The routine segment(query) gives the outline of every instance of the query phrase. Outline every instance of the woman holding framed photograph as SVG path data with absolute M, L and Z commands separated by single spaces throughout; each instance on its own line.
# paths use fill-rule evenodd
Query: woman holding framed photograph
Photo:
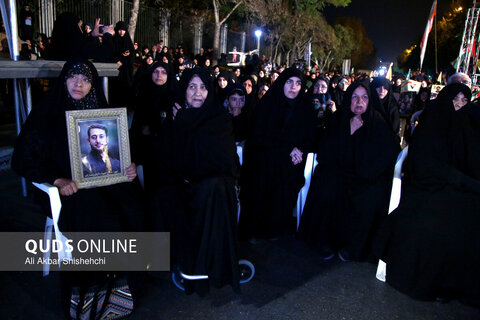
M 85 60 L 73 60 L 66 62 L 56 83 L 39 104 L 33 108 L 16 142 L 12 160 L 12 169 L 30 181 L 51 184 L 58 188 L 61 197 L 62 207 L 58 225 L 63 232 L 105 232 L 142 231 L 144 208 L 140 205 L 139 188 L 136 184 L 123 183 L 88 189 L 79 189 L 72 176 L 67 127 L 65 115 L 65 111 L 108 108 L 99 77 L 93 64 Z M 84 302 L 83 298 L 92 287 L 105 282 L 106 276 L 105 272 L 61 272 L 62 292 L 62 304 L 67 314 L 79 317 L 84 316 L 80 307 Z M 125 175 L 132 181 L 136 176 L 135 163 L 127 168 L 122 168 Z M 51 211 L 47 199 L 38 198 L 46 213 Z M 100 134 L 102 130 L 94 127 L 91 133 Z M 69 304 L 76 299 L 79 304 L 75 307 Z M 129 278 L 129 286 L 134 289 Z M 130 298 L 130 302 L 133 309 L 133 302 Z M 110 166 L 115 165 L 111 160 Z M 100 143 L 90 142 L 94 145 Z

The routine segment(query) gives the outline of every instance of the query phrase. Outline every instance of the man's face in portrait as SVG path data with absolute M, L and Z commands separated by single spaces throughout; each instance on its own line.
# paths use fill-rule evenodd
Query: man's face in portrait
M 90 134 L 88 140 L 91 146 L 92 150 L 96 150 L 99 152 L 103 152 L 108 143 L 108 138 L 106 134 L 105 130 L 98 128 L 91 128 L 90 130 Z

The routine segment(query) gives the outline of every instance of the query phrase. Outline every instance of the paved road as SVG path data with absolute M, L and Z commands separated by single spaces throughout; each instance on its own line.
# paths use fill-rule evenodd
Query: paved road
M 426 320 L 480 320 L 480 309 L 454 301 L 445 304 L 415 301 L 375 279 L 375 265 L 370 263 L 343 263 L 336 259 L 328 263 L 320 262 L 312 251 L 291 237 L 287 237 L 276 241 L 267 241 L 255 245 L 241 244 L 242 256 L 254 262 L 257 272 L 255 278 L 249 283 L 242 285 L 242 295 L 234 294 L 230 288 L 215 289 L 205 298 L 186 296 L 173 285 L 167 272 L 153 274 L 148 276 L 139 304 L 135 312 L 129 319 L 224 319 L 229 320 L 244 319 L 282 319 L 369 320 L 377 319 Z M 38 272 L 2 272 L 0 276 L 0 319 L 63 319 L 60 304 L 60 286 L 57 272 L 45 278 Z M 11 171 L 2 171 L 0 175 L 0 231 L 39 231 L 43 229 L 44 218 L 30 198 L 22 198 L 19 180 Z

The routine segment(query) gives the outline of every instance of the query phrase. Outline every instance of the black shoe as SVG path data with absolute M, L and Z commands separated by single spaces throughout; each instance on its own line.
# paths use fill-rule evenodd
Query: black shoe
M 334 258 L 335 257 L 335 253 L 330 247 L 325 245 L 319 251 L 320 257 L 322 261 L 328 261 Z
M 340 250 L 338 253 L 338 255 L 339 259 L 343 262 L 351 262 L 352 260 L 351 256 L 348 252 L 344 250 Z

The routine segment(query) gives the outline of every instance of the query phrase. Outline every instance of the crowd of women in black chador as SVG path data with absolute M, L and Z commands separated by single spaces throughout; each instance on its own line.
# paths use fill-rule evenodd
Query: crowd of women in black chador
M 308 92 L 303 72 L 295 68 L 273 73 L 270 80 L 258 78 L 258 69 L 239 69 L 237 73 L 210 71 L 203 68 L 183 69 L 179 83 L 169 60 L 147 63 L 137 78 L 136 96 L 129 92 L 135 111 L 130 131 L 132 162 L 143 165 L 145 185 L 142 191 L 137 181 L 92 189 L 77 189 L 71 178 L 64 111 L 108 107 L 95 68 L 84 59 L 102 55 L 109 50 L 120 53 L 120 61 L 128 60 L 129 43 L 122 38 L 105 35 L 102 47 L 74 49 L 54 43 L 58 56 L 64 59 L 75 57 L 83 58 L 67 62 L 57 83 L 42 102 L 33 109 L 16 144 L 12 165 L 17 172 L 33 181 L 52 183 L 59 188 L 63 203 L 60 229 L 68 231 L 167 231 L 171 233 L 171 259 L 187 274 L 208 274 L 209 280 L 185 281 L 186 292 L 205 295 L 211 287 L 231 286 L 235 292 L 239 292 L 238 239 L 272 239 L 295 232 L 294 209 L 299 191 L 304 184 L 304 169 L 308 152 L 316 152 L 318 164 L 314 173 L 297 236 L 318 249 L 321 259 L 328 260 L 338 254 L 341 260 L 365 260 L 372 256 L 372 241 L 387 213 L 393 167 L 399 150 L 395 135 L 398 130 L 398 119 L 391 101 L 391 89 L 385 80 L 349 83 L 347 78 L 312 77 Z M 478 107 L 470 104 L 460 108 L 457 102 L 470 97 L 469 91 L 461 86 L 447 86 L 434 105 L 426 107 L 411 143 L 401 205 L 386 221 L 378 234 L 375 252 L 387 262 L 387 282 L 415 297 L 459 295 L 475 296 L 479 289 L 478 237 L 474 229 L 479 227 L 479 114 Z M 104 273 L 62 275 L 63 300 L 66 310 L 74 288 L 83 292 L 92 284 L 104 279 Z M 70 80 L 85 88 L 82 98 L 68 91 Z M 241 173 L 235 142 L 244 144 Z M 261 98 L 257 93 L 258 82 L 272 85 Z M 139 281 L 126 275 L 135 298 Z M 125 170 L 132 180 L 136 175 L 136 165 Z M 239 186 L 241 207 L 240 222 L 237 217 Z M 78 22 L 74 17 L 64 17 L 70 24 Z M 464 257 L 468 257 L 468 263 L 459 263 Z M 116 25 L 119 31 L 126 26 Z

